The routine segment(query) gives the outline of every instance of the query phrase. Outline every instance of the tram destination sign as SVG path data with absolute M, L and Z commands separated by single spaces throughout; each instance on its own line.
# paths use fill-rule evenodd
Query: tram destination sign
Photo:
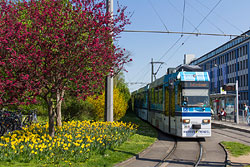
M 208 88 L 209 86 L 209 82 L 184 82 L 184 85 L 182 85 L 186 88 Z

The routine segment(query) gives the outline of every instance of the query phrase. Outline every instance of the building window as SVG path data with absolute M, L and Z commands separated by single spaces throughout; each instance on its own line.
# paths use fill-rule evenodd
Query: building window
M 244 85 L 247 86 L 247 81 L 248 79 L 246 74 L 245 77 L 245 81 Z
M 242 86 L 245 86 L 245 75 L 243 75 L 242 78 Z
M 245 76 L 247 76 L 246 81 L 247 79 L 247 84 L 245 85 L 248 85 L 248 74 Z M 248 96 L 247 95 L 247 97 L 248 97 Z

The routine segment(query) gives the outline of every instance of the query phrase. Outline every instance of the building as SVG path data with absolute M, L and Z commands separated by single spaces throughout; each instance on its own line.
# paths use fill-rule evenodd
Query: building
M 215 94 L 221 92 L 221 87 L 229 83 L 236 83 L 236 80 L 238 80 L 239 88 L 239 108 L 243 108 L 243 104 L 245 103 L 250 106 L 250 77 L 248 74 L 250 73 L 249 64 L 249 50 L 250 34 L 250 30 L 240 35 L 242 36 L 237 37 L 222 45 L 208 53 L 190 62 L 191 65 L 198 65 L 204 69 L 202 70 L 209 72 L 210 78 L 210 94 Z

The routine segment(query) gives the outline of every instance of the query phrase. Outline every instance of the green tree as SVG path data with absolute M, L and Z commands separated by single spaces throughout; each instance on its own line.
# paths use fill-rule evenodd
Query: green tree
M 114 78 L 114 87 L 118 88 L 120 92 L 121 93 L 122 93 L 127 103 L 129 101 L 130 97 L 130 93 L 127 83 L 125 81 L 125 77 L 123 73 L 124 72 L 121 72 L 117 74 Z

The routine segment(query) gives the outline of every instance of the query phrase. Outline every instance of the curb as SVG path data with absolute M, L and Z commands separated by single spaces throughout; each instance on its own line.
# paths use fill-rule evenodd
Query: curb
M 229 152 L 225 149 L 224 145 L 220 142 L 219 144 L 223 149 L 226 155 L 224 163 L 225 163 L 224 167 L 228 167 L 231 166 L 230 156 Z
M 140 157 L 141 156 L 142 156 L 148 152 L 149 150 L 150 152 L 150 150 L 153 146 L 153 145 L 159 141 L 158 138 L 155 142 L 145 149 L 139 153 L 132 157 L 126 160 L 114 165 L 114 167 L 120 167 L 124 165 L 130 161 L 134 160 Z
M 219 127 L 229 128 L 243 132 L 250 133 L 250 130 L 237 127 L 224 124 L 214 123 L 212 121 L 212 126 Z

